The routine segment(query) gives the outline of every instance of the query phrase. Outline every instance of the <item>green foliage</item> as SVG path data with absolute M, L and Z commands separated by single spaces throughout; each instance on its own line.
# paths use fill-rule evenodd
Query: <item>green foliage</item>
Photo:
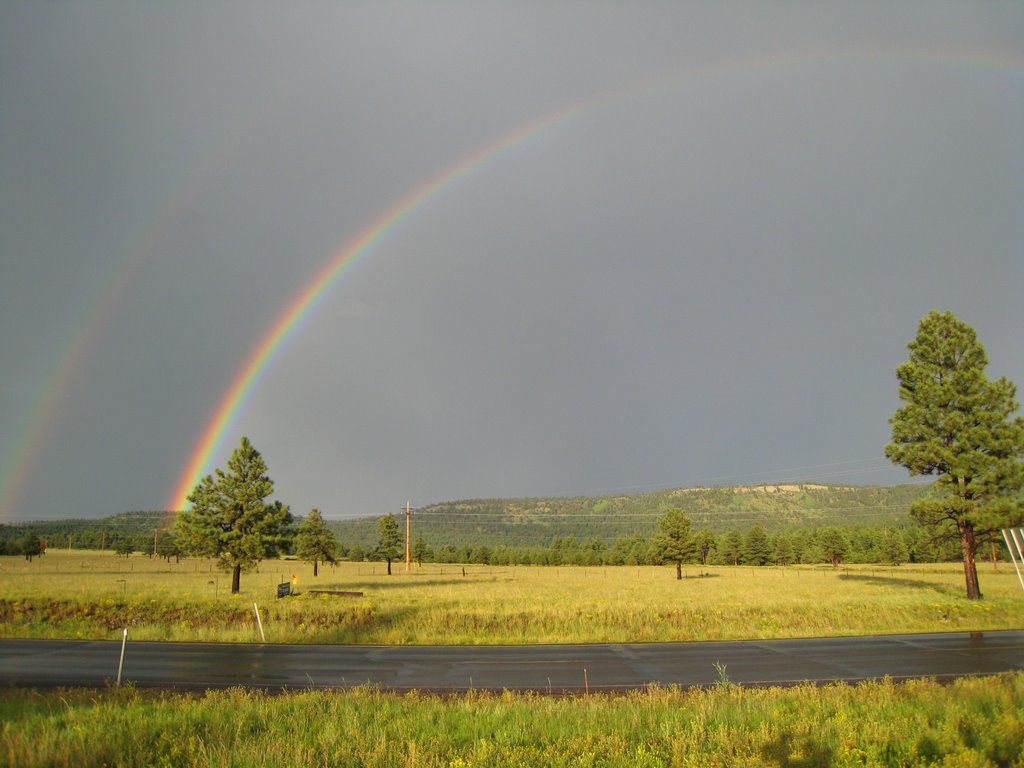
M 756 525 L 747 532 L 742 549 L 742 560 L 745 565 L 765 566 L 770 560 L 771 550 L 768 536 L 760 525 Z
M 811 530 L 827 525 L 895 527 L 906 525 L 909 504 L 929 491 L 923 484 L 890 487 L 806 485 L 727 487 L 670 490 L 616 497 L 555 499 L 551 498 L 461 501 L 429 506 L 417 514 L 417 534 L 422 536 L 435 559 L 442 557 L 441 549 L 447 545 L 452 551 L 484 545 L 490 548 L 492 561 L 522 556 L 522 562 L 546 563 L 554 538 L 600 539 L 607 548 L 597 556 L 605 563 L 635 564 L 651 562 L 649 547 L 660 517 L 668 507 L 681 507 L 694 524 L 695 536 L 703 532 L 716 539 L 708 554 L 710 560 L 726 562 L 715 549 L 718 535 L 733 527 L 743 532 L 756 523 L 769 532 Z M 8 552 L 17 548 L 17 541 L 28 529 L 46 538 L 51 548 L 111 549 L 114 534 L 130 538 L 133 551 L 152 551 L 153 530 L 166 531 L 179 513 L 135 510 L 98 519 L 69 519 L 0 525 L 0 538 Z M 358 548 L 354 559 L 375 548 L 378 538 L 377 517 L 325 522 L 338 539 Z M 911 561 L 947 559 L 945 551 L 937 555 L 936 544 L 928 544 L 919 557 L 911 551 Z M 589 556 L 580 548 L 580 557 Z
M 842 562 L 849 548 L 849 543 L 846 537 L 840 529 L 836 528 L 828 528 L 821 531 L 818 537 L 818 543 L 823 553 L 826 560 L 836 567 Z
M 659 522 L 659 532 L 654 538 L 652 550 L 660 560 L 676 563 L 676 579 L 681 579 L 681 567 L 683 562 L 695 559 L 697 551 L 697 546 L 692 534 L 690 520 L 680 508 L 669 508 Z
M 553 539 L 600 538 L 611 550 L 618 541 L 641 535 L 649 541 L 657 533 L 657 521 L 668 508 L 682 508 L 696 529 L 718 535 L 734 528 L 744 532 L 757 523 L 768 532 L 838 525 L 905 526 L 910 502 L 925 495 L 928 489 L 922 485 L 905 485 L 892 487 L 807 485 L 783 486 L 747 486 L 682 489 L 609 497 L 501 499 L 456 501 L 426 506 L 417 513 L 416 530 L 436 552 L 447 545 L 455 549 L 485 545 L 493 550 L 502 547 L 521 551 L 550 547 Z M 375 548 L 379 535 L 377 517 L 329 522 L 339 539 L 369 549 Z
M 950 313 L 929 312 L 920 322 L 917 336 L 908 344 L 909 358 L 897 368 L 900 398 L 905 404 L 891 417 L 892 439 L 885 453 L 895 463 L 905 466 L 912 475 L 936 475 L 932 495 L 914 502 L 911 517 L 937 535 L 958 539 L 963 554 L 967 597 L 981 597 L 974 557 L 979 538 L 993 536 L 999 529 L 1020 525 L 1024 511 L 1020 498 L 1024 483 L 1024 419 L 1012 416 L 1018 407 L 1015 386 L 1004 377 L 991 382 L 986 376 L 987 356 L 973 329 Z
M 429 559 L 432 555 L 432 551 L 422 536 L 417 536 L 412 546 L 412 556 L 418 565 L 422 566 L 424 559 Z
M 737 530 L 732 530 L 726 535 L 723 541 L 723 545 L 720 549 L 723 557 L 728 564 L 737 565 L 741 562 L 742 558 L 743 542 L 742 534 Z
M 295 550 L 298 557 L 307 562 L 312 562 L 314 566 L 314 576 L 318 575 L 318 563 L 335 563 L 337 559 L 338 542 L 324 521 L 321 512 L 314 508 L 299 526 L 295 539 Z
M 157 535 L 156 550 L 156 554 L 170 562 L 171 558 L 179 559 L 182 553 L 176 535 L 171 531 L 162 531 Z
M 707 565 L 710 557 L 716 546 L 716 540 L 713 534 L 705 530 L 701 530 L 694 533 L 694 541 L 699 560 L 702 565 Z
M 188 497 L 194 508 L 179 514 L 174 530 L 184 552 L 217 558 L 221 568 L 232 572 L 232 593 L 238 593 L 241 570 L 254 566 L 260 560 L 274 553 L 285 543 L 291 518 L 288 508 L 280 502 L 268 503 L 264 500 L 273 492 L 273 481 L 268 477 L 266 463 L 247 438 L 243 437 L 240 444 L 228 461 L 228 472 L 216 468 L 216 477 L 208 474 Z
M 376 551 L 377 556 L 387 561 L 388 574 L 391 574 L 391 562 L 402 554 L 403 541 L 397 521 L 393 514 L 389 514 L 378 519 L 378 538 Z
M 130 537 L 121 535 L 114 535 L 111 547 L 117 555 L 124 555 L 127 559 L 136 549 L 135 543 Z
M 25 557 L 25 559 L 31 562 L 33 558 L 43 553 L 43 551 L 39 536 L 27 531 L 18 543 L 19 553 Z
M 909 560 L 909 550 L 902 536 L 898 533 L 887 529 L 884 533 L 881 545 L 881 561 L 891 565 L 899 565 Z
M 0 524 L 0 540 L 4 541 L 8 550 L 25 532 L 30 531 L 46 539 L 49 546 L 54 548 L 99 549 L 113 550 L 116 537 L 128 538 L 131 542 L 133 551 L 148 551 L 151 546 L 154 529 L 165 531 L 173 521 L 173 516 L 165 512 L 153 511 L 135 511 L 120 513 L 97 519 L 68 519 L 15 523 L 8 525 Z
M 794 548 L 791 536 L 784 532 L 776 537 L 773 549 L 773 559 L 776 564 L 785 566 L 792 564 L 795 560 Z

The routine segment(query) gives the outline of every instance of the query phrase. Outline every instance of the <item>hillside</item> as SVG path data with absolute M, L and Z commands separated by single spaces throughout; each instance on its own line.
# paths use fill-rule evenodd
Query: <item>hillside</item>
M 905 526 L 910 503 L 928 492 L 928 485 L 870 486 L 851 486 L 812 484 L 788 484 L 784 485 L 728 486 L 666 490 L 618 496 L 463 500 L 433 504 L 414 512 L 414 536 L 422 536 L 429 545 L 535 547 L 549 546 L 556 537 L 575 537 L 580 541 L 598 538 L 609 542 L 635 535 L 650 536 L 656 530 L 658 517 L 670 506 L 684 509 L 697 528 L 719 533 L 734 529 L 745 530 L 759 524 L 768 532 L 788 528 L 815 528 L 827 526 Z M 345 544 L 372 548 L 377 540 L 376 517 L 329 522 L 331 527 Z
M 414 511 L 414 536 L 422 536 L 429 546 L 548 547 L 554 539 L 574 537 L 581 542 L 600 538 L 609 544 L 629 536 L 652 536 L 666 507 L 680 507 L 690 516 L 695 528 L 718 534 L 734 529 L 744 531 L 758 524 L 769 532 L 789 528 L 817 528 L 827 526 L 905 526 L 910 503 L 928 492 L 928 485 L 854 486 L 811 484 L 787 484 L 783 485 L 729 486 L 665 490 L 625 495 L 594 497 L 544 497 L 509 499 L 478 499 L 436 503 Z M 76 519 L 26 522 L 0 526 L 0 540 L 14 540 L 29 531 L 45 538 L 50 546 L 86 548 L 109 547 L 116 536 L 134 540 L 142 550 L 151 546 L 154 529 L 164 530 L 173 523 L 173 516 L 157 511 L 122 513 L 99 519 Z M 344 546 L 371 549 L 378 543 L 377 517 L 327 521 Z
M 15 540 L 29 532 L 44 539 L 49 547 L 73 547 L 83 549 L 93 549 L 110 548 L 120 538 L 136 541 L 141 548 L 146 548 L 145 542 L 152 544 L 154 532 L 166 530 L 173 522 L 173 516 L 161 511 L 131 511 L 94 519 L 63 519 L 0 524 L 0 542 Z

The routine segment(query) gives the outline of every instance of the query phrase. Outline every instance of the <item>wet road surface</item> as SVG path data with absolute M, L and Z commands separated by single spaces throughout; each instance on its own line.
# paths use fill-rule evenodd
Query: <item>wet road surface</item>
M 746 685 L 783 685 L 807 682 L 854 681 L 877 678 L 935 677 L 943 679 L 1024 669 L 1024 630 L 725 642 L 503 646 L 377 646 L 183 643 L 128 641 L 122 677 L 140 687 L 199 689 L 245 686 L 273 690 L 374 685 L 390 690 L 460 691 L 470 688 L 551 692 L 622 690 L 658 685 L 705 686 L 724 680 Z M 28 686 L 102 686 L 116 680 L 122 642 L 0 639 L 0 684 Z

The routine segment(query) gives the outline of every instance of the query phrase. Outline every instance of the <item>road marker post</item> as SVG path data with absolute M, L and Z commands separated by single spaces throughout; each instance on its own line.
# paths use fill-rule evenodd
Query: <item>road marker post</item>
M 1018 564 L 1018 560 L 1024 565 L 1024 548 L 1021 543 L 1024 539 L 1024 529 L 1019 528 L 1017 529 L 1003 529 L 1001 532 L 1005 540 L 1010 557 L 1023 590 L 1024 588 L 1024 578 L 1021 573 L 1021 568 Z
M 263 628 L 257 604 L 255 602 L 253 603 L 259 634 L 260 634 L 261 642 L 266 642 Z
M 125 657 L 126 643 L 128 635 L 128 628 L 123 628 L 123 637 L 118 668 L 117 681 L 116 685 L 119 687 L 121 683 L 124 659 Z

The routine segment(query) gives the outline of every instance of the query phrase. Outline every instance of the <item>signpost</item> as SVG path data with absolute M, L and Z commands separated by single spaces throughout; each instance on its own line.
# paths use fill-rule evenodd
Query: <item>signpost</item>
M 277 589 L 277 597 L 282 598 L 291 595 L 291 587 L 290 583 L 286 582 L 278 584 Z

